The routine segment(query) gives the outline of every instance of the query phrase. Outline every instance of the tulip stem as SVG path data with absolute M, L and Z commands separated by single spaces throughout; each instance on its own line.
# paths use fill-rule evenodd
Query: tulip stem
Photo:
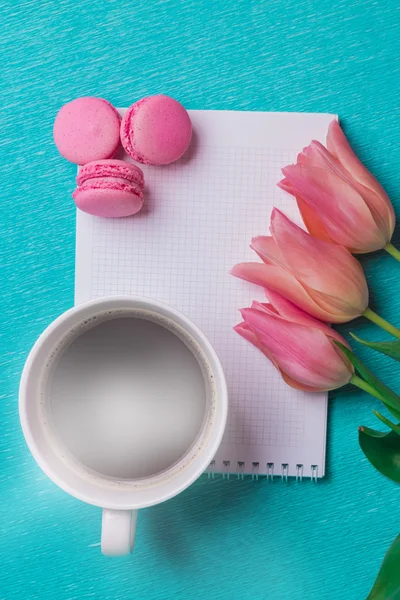
M 350 383 L 368 393 L 372 395 L 382 401 L 385 402 L 385 398 L 369 384 L 365 381 L 359 377 L 355 375 L 354 374 L 350 380 Z
M 398 261 L 400 262 L 400 251 L 394 246 L 390 243 L 388 243 L 384 248 L 385 251 L 387 252 Z
M 368 319 L 398 339 L 400 339 L 400 330 L 392 325 L 369 308 L 364 311 L 363 315 Z

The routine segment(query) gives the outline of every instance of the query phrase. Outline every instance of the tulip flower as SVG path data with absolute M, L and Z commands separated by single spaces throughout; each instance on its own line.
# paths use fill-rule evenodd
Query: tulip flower
M 338 122 L 334 120 L 330 124 L 327 137 L 327 148 L 317 141 L 313 141 L 298 155 L 296 164 L 285 167 L 282 171 L 285 177 L 278 185 L 296 197 L 297 203 L 304 222 L 310 234 L 322 240 L 331 241 L 344 246 L 353 253 L 366 253 L 384 248 L 400 261 L 400 254 L 390 242 L 395 224 L 395 214 L 391 203 L 385 191 L 357 157 L 350 146 Z
M 272 236 L 260 236 L 253 238 L 251 246 L 262 259 L 264 263 L 252 262 L 238 264 L 231 270 L 230 274 L 278 293 L 310 315 L 320 320 L 331 323 L 344 323 L 363 315 L 396 337 L 400 339 L 400 331 L 382 318 L 368 307 L 368 289 L 364 274 L 360 264 L 346 248 L 333 243 L 315 238 L 296 225 L 276 208 L 272 211 L 270 230 Z
M 242 309 L 243 322 L 234 327 L 235 331 L 259 349 L 277 368 L 285 382 L 293 388 L 308 392 L 329 391 L 350 383 L 381 400 L 386 407 L 396 406 L 400 399 L 388 388 L 376 378 L 370 383 L 355 374 L 354 363 L 365 373 L 367 370 L 360 360 L 355 357 L 345 340 L 326 324 L 312 317 L 284 298 L 280 294 L 267 290 L 269 303 L 253 302 L 251 308 Z
M 241 311 L 244 321 L 235 327 L 236 331 L 262 351 L 278 369 L 287 384 L 297 389 L 314 392 L 336 389 L 350 382 L 354 374 L 354 370 L 350 362 L 339 348 L 333 343 L 333 339 L 347 346 L 344 339 L 327 325 L 315 319 L 278 294 L 268 291 L 268 296 L 271 303 L 267 304 L 253 302 L 252 307 Z
M 241 263 L 232 269 L 231 274 L 279 293 L 311 315 L 321 320 L 334 323 L 347 322 L 363 314 L 368 306 L 368 290 L 364 274 L 358 261 L 344 248 L 332 243 L 314 238 L 292 222 L 276 208 L 272 212 L 270 231 L 273 236 L 261 236 L 253 238 L 251 246 L 265 263 Z

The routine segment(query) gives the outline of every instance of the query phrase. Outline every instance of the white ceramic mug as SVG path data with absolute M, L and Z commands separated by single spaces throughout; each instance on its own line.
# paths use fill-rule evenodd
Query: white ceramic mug
M 104 554 L 112 556 L 127 554 L 132 550 L 138 509 L 162 502 L 178 494 L 191 484 L 208 466 L 216 452 L 224 432 L 227 414 L 227 387 L 222 367 L 213 347 L 197 326 L 175 309 L 151 299 L 136 297 L 111 297 L 91 301 L 73 308 L 56 319 L 42 334 L 31 351 L 22 374 L 19 405 L 22 428 L 30 450 L 42 470 L 61 488 L 76 498 L 103 509 L 101 547 Z

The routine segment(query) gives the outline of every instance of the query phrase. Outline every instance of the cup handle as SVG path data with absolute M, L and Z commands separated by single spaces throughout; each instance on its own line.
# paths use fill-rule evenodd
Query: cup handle
M 131 553 L 133 548 L 138 510 L 121 510 L 103 509 L 102 516 L 101 551 L 105 556 L 122 556 Z

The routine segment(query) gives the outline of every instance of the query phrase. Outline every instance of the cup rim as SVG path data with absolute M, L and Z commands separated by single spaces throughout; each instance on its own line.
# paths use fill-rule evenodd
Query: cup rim
M 111 509 L 131 510 L 154 505 L 174 497 L 194 482 L 206 469 L 213 458 L 221 442 L 226 426 L 228 407 L 228 396 L 227 385 L 222 365 L 212 344 L 198 326 L 181 312 L 169 305 L 149 297 L 134 295 L 115 295 L 93 299 L 68 309 L 47 326 L 33 346 L 24 365 L 19 388 L 19 413 L 22 430 L 29 449 L 35 460 L 44 473 L 59 487 L 71 495 L 89 504 Z M 115 310 L 127 308 L 138 309 L 138 307 L 168 318 L 180 325 L 198 342 L 210 363 L 219 388 L 217 396 L 217 406 L 209 436 L 201 452 L 182 472 L 178 472 L 170 479 L 153 486 L 135 490 L 115 489 L 114 498 L 101 498 L 102 488 L 94 486 L 98 493 L 89 494 L 70 485 L 52 466 L 40 450 L 38 443 L 38 432 L 33 431 L 27 411 L 28 403 L 32 401 L 29 390 L 30 378 L 38 360 L 39 355 L 48 339 L 70 319 L 75 317 L 75 323 L 80 321 L 79 317 L 88 311 L 93 316 L 109 308 Z M 189 449 L 180 460 L 185 459 Z M 38 399 L 33 398 L 33 402 L 37 403 Z M 102 479 L 100 472 L 97 478 Z M 138 497 L 131 500 L 130 496 Z

